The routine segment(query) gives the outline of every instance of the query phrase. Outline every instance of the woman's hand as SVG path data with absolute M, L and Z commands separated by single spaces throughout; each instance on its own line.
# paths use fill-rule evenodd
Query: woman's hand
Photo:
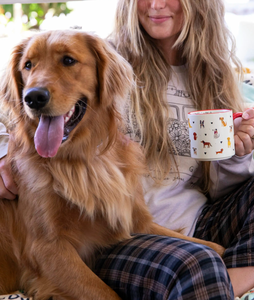
M 243 156 L 250 153 L 254 148 L 254 108 L 250 108 L 246 110 L 245 110 L 242 116 L 242 118 L 237 118 L 234 120 L 235 148 L 235 154 L 239 156 Z
M 0 159 L 0 198 L 4 198 L 6 199 L 13 200 L 15 199 L 17 194 L 18 194 L 17 186 L 14 181 L 13 178 L 11 170 L 11 166 L 7 163 L 6 157 L 2 157 L 4 158 Z

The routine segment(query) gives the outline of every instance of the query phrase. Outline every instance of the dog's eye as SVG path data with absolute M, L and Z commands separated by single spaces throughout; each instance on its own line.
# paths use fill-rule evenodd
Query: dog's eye
M 27 61 L 25 64 L 25 69 L 27 70 L 31 70 L 32 66 L 32 65 L 31 61 Z
M 74 65 L 77 61 L 71 57 L 69 56 L 64 56 L 62 60 L 62 63 L 66 66 L 70 66 Z

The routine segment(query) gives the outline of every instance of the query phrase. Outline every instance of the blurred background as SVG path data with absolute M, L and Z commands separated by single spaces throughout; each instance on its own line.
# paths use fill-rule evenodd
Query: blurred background
M 103 38 L 107 37 L 112 29 L 114 21 L 114 17 L 117 0 L 88 0 L 61 2 L 57 0 L 52 0 L 52 2 L 47 2 L 51 0 L 20 0 L 24 3 L 6 4 L 11 2 L 15 2 L 15 0 L 0 0 L 0 73 L 5 67 L 9 57 L 12 48 L 19 40 L 40 31 L 59 29 L 67 29 L 72 28 L 81 29 L 86 31 L 95 33 Z
M 59 29 L 76 28 L 95 33 L 104 38 L 111 32 L 113 25 L 115 11 L 117 0 L 88 0 L 61 2 L 57 0 L 38 0 L 38 4 L 36 0 L 19 0 L 24 3 L 15 3 L 15 0 L 0 0 L 0 72 L 5 66 L 12 48 L 19 40 L 34 33 L 34 32 L 52 29 Z M 254 0 L 224 0 L 226 9 L 225 21 L 235 37 L 237 45 L 237 54 L 244 66 L 250 68 L 254 73 Z

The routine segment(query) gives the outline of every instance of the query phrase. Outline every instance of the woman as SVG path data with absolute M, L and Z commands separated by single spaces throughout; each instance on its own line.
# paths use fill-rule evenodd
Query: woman
M 111 37 L 117 51 L 127 59 L 133 67 L 136 78 L 136 85 L 130 97 L 129 119 L 128 134 L 143 145 L 151 172 L 150 177 L 144 179 L 145 198 L 156 221 L 162 225 L 172 228 L 184 228 L 186 234 L 215 241 L 227 249 L 223 258 L 233 285 L 235 296 L 239 296 L 254 286 L 254 241 L 253 235 L 254 221 L 253 182 L 250 178 L 254 173 L 254 166 L 252 152 L 254 145 L 254 112 L 252 108 L 243 113 L 243 118 L 235 121 L 235 142 L 236 156 L 228 160 L 202 164 L 190 158 L 187 125 L 187 111 L 199 109 L 230 108 L 235 112 L 243 110 L 243 102 L 232 65 L 241 70 L 240 64 L 235 56 L 233 39 L 225 25 L 223 0 L 120 0 L 118 4 L 115 30 Z M 229 51 L 228 44 L 233 48 Z M 179 155 L 168 155 L 172 153 Z
M 214 241 L 223 245 L 226 249 L 224 257 L 225 265 L 215 252 L 203 246 L 176 239 L 154 236 L 135 235 L 132 239 L 119 244 L 101 254 L 97 261 L 94 271 L 124 299 L 231 299 L 242 294 L 254 286 L 254 242 L 251 235 L 254 231 L 253 182 L 249 180 L 254 173 L 252 154 L 254 129 L 254 110 L 249 109 L 235 123 L 235 142 L 236 156 L 228 160 L 202 164 L 190 158 L 186 124 L 188 111 L 198 109 L 229 108 L 235 111 L 243 111 L 243 105 L 234 72 L 230 66 L 233 62 L 240 71 L 240 65 L 234 55 L 234 51 L 228 51 L 228 41 L 233 41 L 224 23 L 224 9 L 222 0 L 119 0 L 116 17 L 116 24 L 111 40 L 118 52 L 130 62 L 135 72 L 136 84 L 130 96 L 130 104 L 127 108 L 127 133 L 143 146 L 150 169 L 150 176 L 144 177 L 144 188 L 146 201 L 157 222 L 173 229 L 183 228 L 186 234 Z M 11 179 L 9 169 L 2 158 L 0 172 L 3 180 L 0 192 L 13 199 L 17 191 Z

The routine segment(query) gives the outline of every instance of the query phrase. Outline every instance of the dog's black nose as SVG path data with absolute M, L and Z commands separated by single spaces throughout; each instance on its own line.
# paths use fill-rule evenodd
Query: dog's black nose
M 37 110 L 42 108 L 48 103 L 50 98 L 50 94 L 48 90 L 45 88 L 35 87 L 27 90 L 24 96 L 24 100 L 29 107 L 33 109 L 37 109 Z

